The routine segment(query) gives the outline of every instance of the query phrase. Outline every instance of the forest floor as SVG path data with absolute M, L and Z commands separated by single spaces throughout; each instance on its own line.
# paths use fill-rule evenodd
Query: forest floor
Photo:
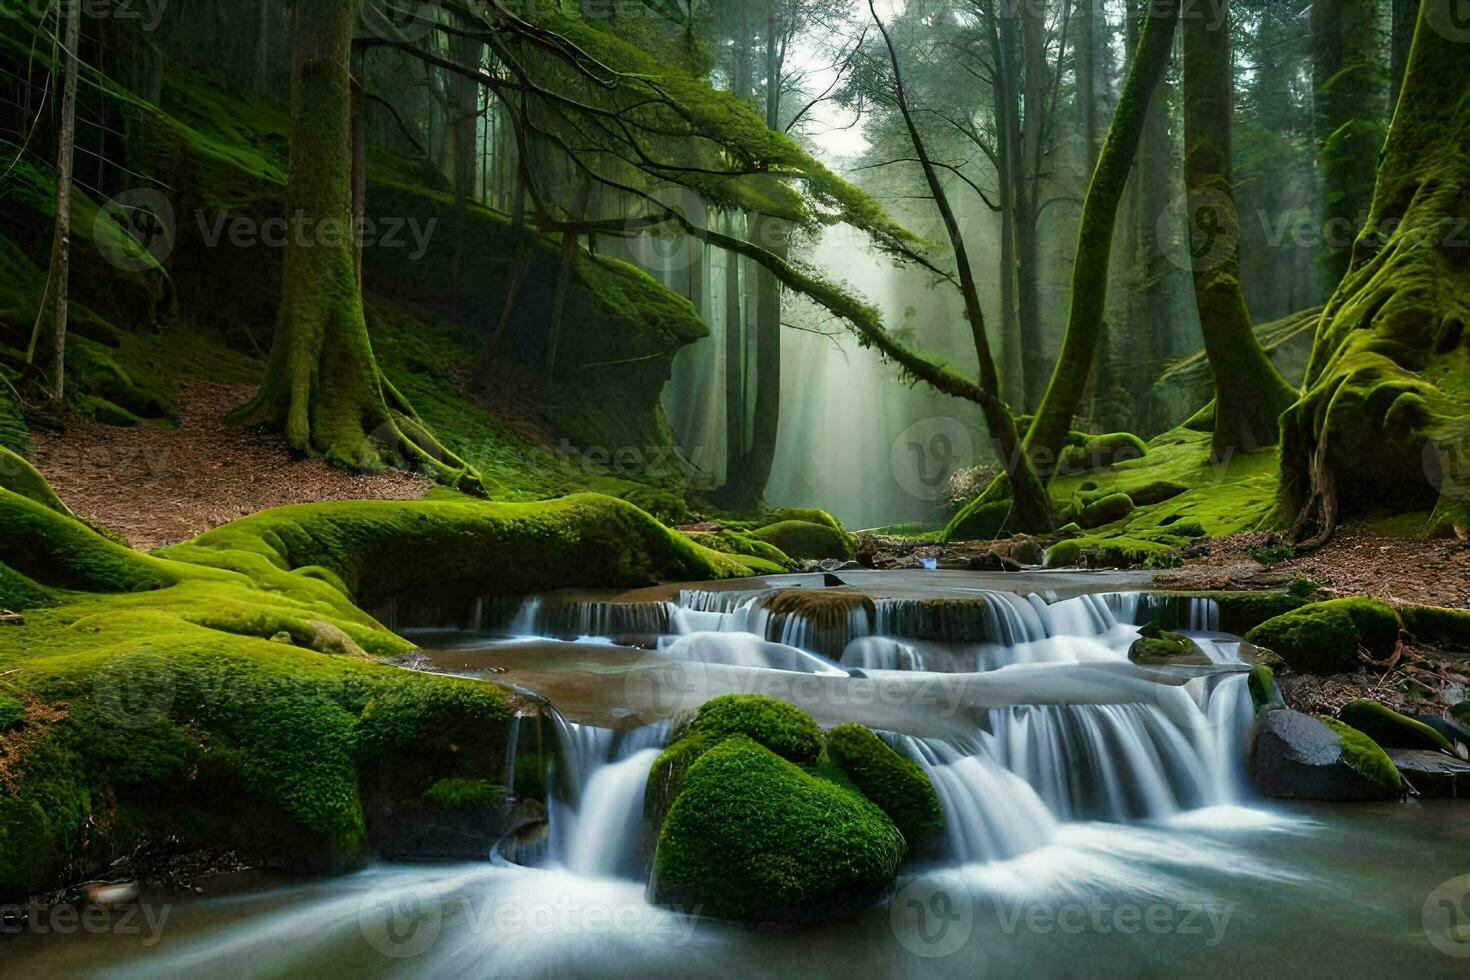
M 419 499 L 433 486 L 430 480 L 394 470 L 372 475 L 350 473 L 318 459 L 304 459 L 291 454 L 278 435 L 252 432 L 225 421 L 224 414 L 248 400 L 253 390 L 251 386 L 193 383 L 180 388 L 181 422 L 172 428 L 148 424 L 123 429 L 73 415 L 67 418 L 65 433 L 34 432 L 32 460 L 66 504 L 79 514 L 119 532 L 132 546 L 145 551 L 182 541 L 245 515 L 276 506 L 327 500 L 356 499 Z

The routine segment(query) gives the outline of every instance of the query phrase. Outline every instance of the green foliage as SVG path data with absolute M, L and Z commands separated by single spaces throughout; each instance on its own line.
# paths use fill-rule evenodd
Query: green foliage
M 1362 665 L 1358 655 L 1360 648 L 1376 659 L 1388 657 L 1398 645 L 1399 620 L 1394 608 L 1383 601 L 1364 597 L 1350 597 L 1305 605 L 1261 623 L 1246 634 L 1246 640 L 1276 652 L 1297 672 L 1327 674 L 1353 671 Z
M 1396 792 L 1402 792 L 1403 780 L 1395 765 L 1379 745 L 1371 738 L 1340 720 L 1323 715 L 1315 716 L 1338 734 L 1341 744 L 1343 762 L 1357 773 L 1382 788 Z
M 1452 745 L 1442 734 L 1425 724 L 1399 713 L 1372 699 L 1360 698 L 1349 702 L 1339 709 L 1338 717 L 1342 722 L 1363 733 L 1385 747 L 1437 750 L 1458 757 Z
M 878 804 L 911 843 L 940 830 L 945 819 L 942 805 L 928 776 L 913 762 L 901 756 L 866 727 L 854 723 L 835 726 L 828 735 L 827 755 L 866 797 Z
M 1278 542 L 1270 544 L 1255 546 L 1248 546 L 1244 549 L 1246 554 L 1262 565 L 1268 565 L 1290 560 L 1296 557 L 1296 550 L 1294 546 L 1285 542 Z
M 764 696 L 731 694 L 715 698 L 702 705 L 689 729 L 690 734 L 716 739 L 738 734 L 752 739 L 773 752 L 793 762 L 806 764 L 815 762 L 821 752 L 822 742 L 821 731 L 807 714 L 792 705 Z
M 878 807 L 853 790 L 811 774 L 743 735 L 736 735 L 703 753 L 689 768 L 660 833 L 653 874 L 656 900 L 700 909 L 705 914 L 751 922 L 808 920 L 854 911 L 875 899 L 891 882 L 906 848 L 903 835 Z
M 504 798 L 505 790 L 482 779 L 447 778 L 436 781 L 423 795 L 424 802 L 434 809 L 445 812 L 455 812 L 485 809 L 496 805 Z
M 24 703 L 18 699 L 6 694 L 0 694 L 0 734 L 18 729 L 24 722 L 26 710 Z

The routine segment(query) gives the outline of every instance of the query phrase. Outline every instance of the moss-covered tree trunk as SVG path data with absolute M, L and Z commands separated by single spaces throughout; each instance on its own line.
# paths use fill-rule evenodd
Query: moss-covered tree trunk
M 1252 451 L 1277 445 L 1279 416 L 1297 397 L 1265 353 L 1255 335 L 1239 280 L 1239 226 L 1232 175 L 1231 148 L 1233 81 L 1228 0 L 1213 0 L 1214 12 L 1222 16 L 1190 16 L 1183 19 L 1185 170 L 1194 289 L 1205 345 L 1215 380 L 1215 426 L 1212 447 L 1215 459 L 1227 458 L 1233 451 Z
M 1376 165 L 1383 138 L 1385 73 L 1382 61 L 1377 0 L 1315 0 L 1311 6 L 1314 126 L 1322 185 L 1322 284 L 1328 294 L 1336 287 L 1349 266 L 1353 239 L 1362 225 L 1373 191 Z
M 1470 72 L 1465 71 L 1465 45 L 1451 37 L 1456 0 L 1424 0 L 1371 204 L 1368 227 L 1355 244 L 1350 267 L 1319 321 L 1302 399 L 1282 417 L 1282 475 L 1279 516 L 1292 524 L 1293 537 L 1311 546 L 1331 535 L 1340 515 L 1377 511 L 1403 512 L 1434 507 L 1434 524 L 1465 530 L 1470 521 L 1470 276 L 1463 217 L 1470 206 Z
M 353 28 L 361 0 L 311 0 L 296 4 L 293 15 L 291 160 L 287 192 L 288 237 L 283 256 L 282 282 L 276 329 L 266 376 L 254 399 L 234 414 L 237 421 L 280 429 L 293 451 L 318 453 L 335 463 L 362 470 L 378 470 L 385 460 L 420 468 L 442 482 L 478 492 L 480 480 L 466 464 L 441 447 L 379 371 L 369 341 L 355 265 L 349 61 Z
M 1114 225 L 1119 205 L 1147 118 L 1149 101 L 1169 61 L 1180 12 L 1180 0 L 1159 0 L 1149 4 L 1141 35 L 1084 201 L 1071 284 L 1071 302 L 1063 345 L 1042 402 L 1026 438 L 1027 452 L 1043 467 L 1054 461 L 1071 427 L 1072 419 L 1085 391 L 1101 335 L 1108 283 Z

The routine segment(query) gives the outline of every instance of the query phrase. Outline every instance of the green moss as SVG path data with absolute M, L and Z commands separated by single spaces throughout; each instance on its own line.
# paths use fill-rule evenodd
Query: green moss
M 1134 503 L 1126 493 L 1112 493 L 1100 497 L 1087 504 L 1078 514 L 1076 522 L 1085 529 L 1095 528 L 1122 520 L 1134 511 Z
M 494 785 L 483 779 L 447 778 L 436 781 L 423 795 L 424 802 L 433 809 L 446 812 L 454 812 L 484 809 L 497 805 L 504 797 L 504 788 Z
M 751 533 L 757 538 L 773 546 L 792 558 L 801 560 L 848 559 L 853 556 L 853 544 L 845 533 L 824 525 L 795 520 L 786 520 L 757 529 Z
M 1363 597 L 1350 597 L 1305 605 L 1266 621 L 1248 632 L 1245 639 L 1278 653 L 1294 670 L 1307 673 L 1326 674 L 1355 671 L 1362 665 L 1358 655 L 1360 648 L 1376 659 L 1382 659 L 1391 654 L 1398 644 L 1399 620 L 1393 608 L 1383 601 Z
M 1271 668 L 1264 665 L 1257 665 L 1252 668 L 1248 675 L 1247 682 L 1253 705 L 1257 711 L 1275 703 L 1279 700 L 1279 696 L 1274 673 Z
M 1088 536 L 1059 541 L 1047 551 L 1045 564 L 1047 568 L 1080 567 L 1100 568 L 1115 567 L 1140 567 L 1163 568 L 1176 566 L 1180 562 L 1175 549 L 1172 545 L 1137 538 Z
M 70 516 L 70 512 L 39 472 L 24 458 L 0 445 L 0 487 L 47 507 L 64 515 Z
M 845 724 L 834 727 L 828 735 L 827 754 L 861 792 L 884 811 L 911 843 L 942 829 L 945 812 L 929 778 L 914 762 L 901 756 L 866 727 L 855 724 Z
M 816 761 L 822 749 L 822 732 L 808 715 L 792 705 L 764 696 L 731 694 L 715 698 L 701 706 L 689 730 L 690 734 L 716 739 L 738 734 L 752 739 L 781 757 L 797 763 L 811 763 Z
M 0 734 L 14 730 L 20 727 L 23 723 L 26 711 L 24 703 L 18 699 L 6 694 L 0 694 Z
M 704 547 L 723 553 L 747 559 L 755 559 L 771 564 L 774 571 L 791 570 L 799 568 L 799 563 L 786 555 L 777 547 L 756 537 L 750 532 L 729 528 L 723 528 L 717 531 L 687 532 L 689 538 Z
M 1059 458 L 1057 472 L 1067 474 L 1093 473 L 1111 467 L 1120 462 L 1141 458 L 1147 454 L 1147 447 L 1143 440 L 1134 434 L 1121 432 L 1092 436 L 1083 436 L 1080 441 L 1065 446 Z
M 962 518 L 955 521 L 946 530 L 946 540 L 992 540 L 1006 536 L 1015 529 L 1010 523 L 1012 504 L 1010 500 L 998 500 L 962 511 Z
M 1380 787 L 1395 792 L 1402 792 L 1403 780 L 1396 767 L 1379 745 L 1370 737 L 1341 721 L 1324 715 L 1315 716 L 1331 728 L 1340 738 L 1343 761 L 1357 773 Z
M 1420 605 L 1405 605 L 1398 609 L 1405 627 L 1418 640 L 1442 648 L 1464 651 L 1470 649 L 1470 610 Z
M 654 861 L 653 887 L 656 900 L 699 909 L 706 914 L 752 922 L 809 920 L 854 911 L 876 899 L 892 880 L 905 850 L 904 836 L 882 811 L 855 791 L 808 773 L 745 736 L 736 735 L 703 753 L 686 772 L 683 787 L 663 824 Z
M 1453 747 L 1443 735 L 1423 723 L 1399 713 L 1372 699 L 1360 698 L 1346 703 L 1338 712 L 1338 719 L 1376 741 L 1379 745 L 1388 747 L 1438 750 L 1457 757 Z

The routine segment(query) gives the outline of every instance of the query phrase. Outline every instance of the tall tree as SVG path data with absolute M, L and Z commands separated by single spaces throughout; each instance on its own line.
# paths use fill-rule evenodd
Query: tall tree
M 442 447 L 379 370 L 370 347 L 356 267 L 353 207 L 352 125 L 349 64 L 354 26 L 361 0 L 302 0 L 293 10 L 291 159 L 286 198 L 288 219 L 297 232 L 289 236 L 284 251 L 278 319 L 267 372 L 257 395 L 234 415 L 238 421 L 281 429 L 293 450 L 319 453 L 335 463 L 366 470 L 381 468 L 385 459 L 417 465 L 444 483 L 479 491 L 479 479 L 469 466 Z
M 1322 222 L 1323 236 L 1322 281 L 1324 293 L 1336 288 L 1350 262 L 1352 245 L 1368 209 L 1374 185 L 1375 170 L 1384 135 L 1384 70 L 1376 0 L 1314 0 L 1311 10 L 1315 128 L 1322 185 Z
M 1180 0 L 1154 0 L 1149 5 L 1133 60 L 1130 66 L 1084 201 L 1072 274 L 1070 306 L 1063 344 L 1042 402 L 1025 440 L 1039 467 L 1051 465 L 1063 444 L 1091 373 L 1102 333 L 1115 218 L 1147 118 L 1150 99 L 1169 61 L 1180 13 Z
M 1215 390 L 1213 456 L 1226 459 L 1232 451 L 1252 451 L 1277 444 L 1279 415 L 1295 401 L 1295 394 L 1266 355 L 1255 335 L 1240 284 L 1239 225 L 1232 174 L 1233 65 L 1228 0 L 1212 0 L 1209 17 L 1199 10 L 1183 20 L 1185 169 L 1194 289 L 1205 346 L 1214 375 Z
M 1435 508 L 1434 523 L 1464 532 L 1470 527 L 1470 400 L 1463 387 L 1435 381 L 1462 375 L 1470 347 L 1470 273 L 1463 232 L 1465 188 L 1470 185 L 1470 75 L 1465 69 L 1465 45 L 1454 36 L 1458 0 L 1423 0 L 1398 104 L 1386 142 L 1369 213 L 1368 230 L 1360 237 L 1349 267 L 1318 324 L 1303 397 L 1283 418 L 1281 516 L 1306 547 L 1329 538 L 1341 515 L 1391 508 L 1395 511 Z

